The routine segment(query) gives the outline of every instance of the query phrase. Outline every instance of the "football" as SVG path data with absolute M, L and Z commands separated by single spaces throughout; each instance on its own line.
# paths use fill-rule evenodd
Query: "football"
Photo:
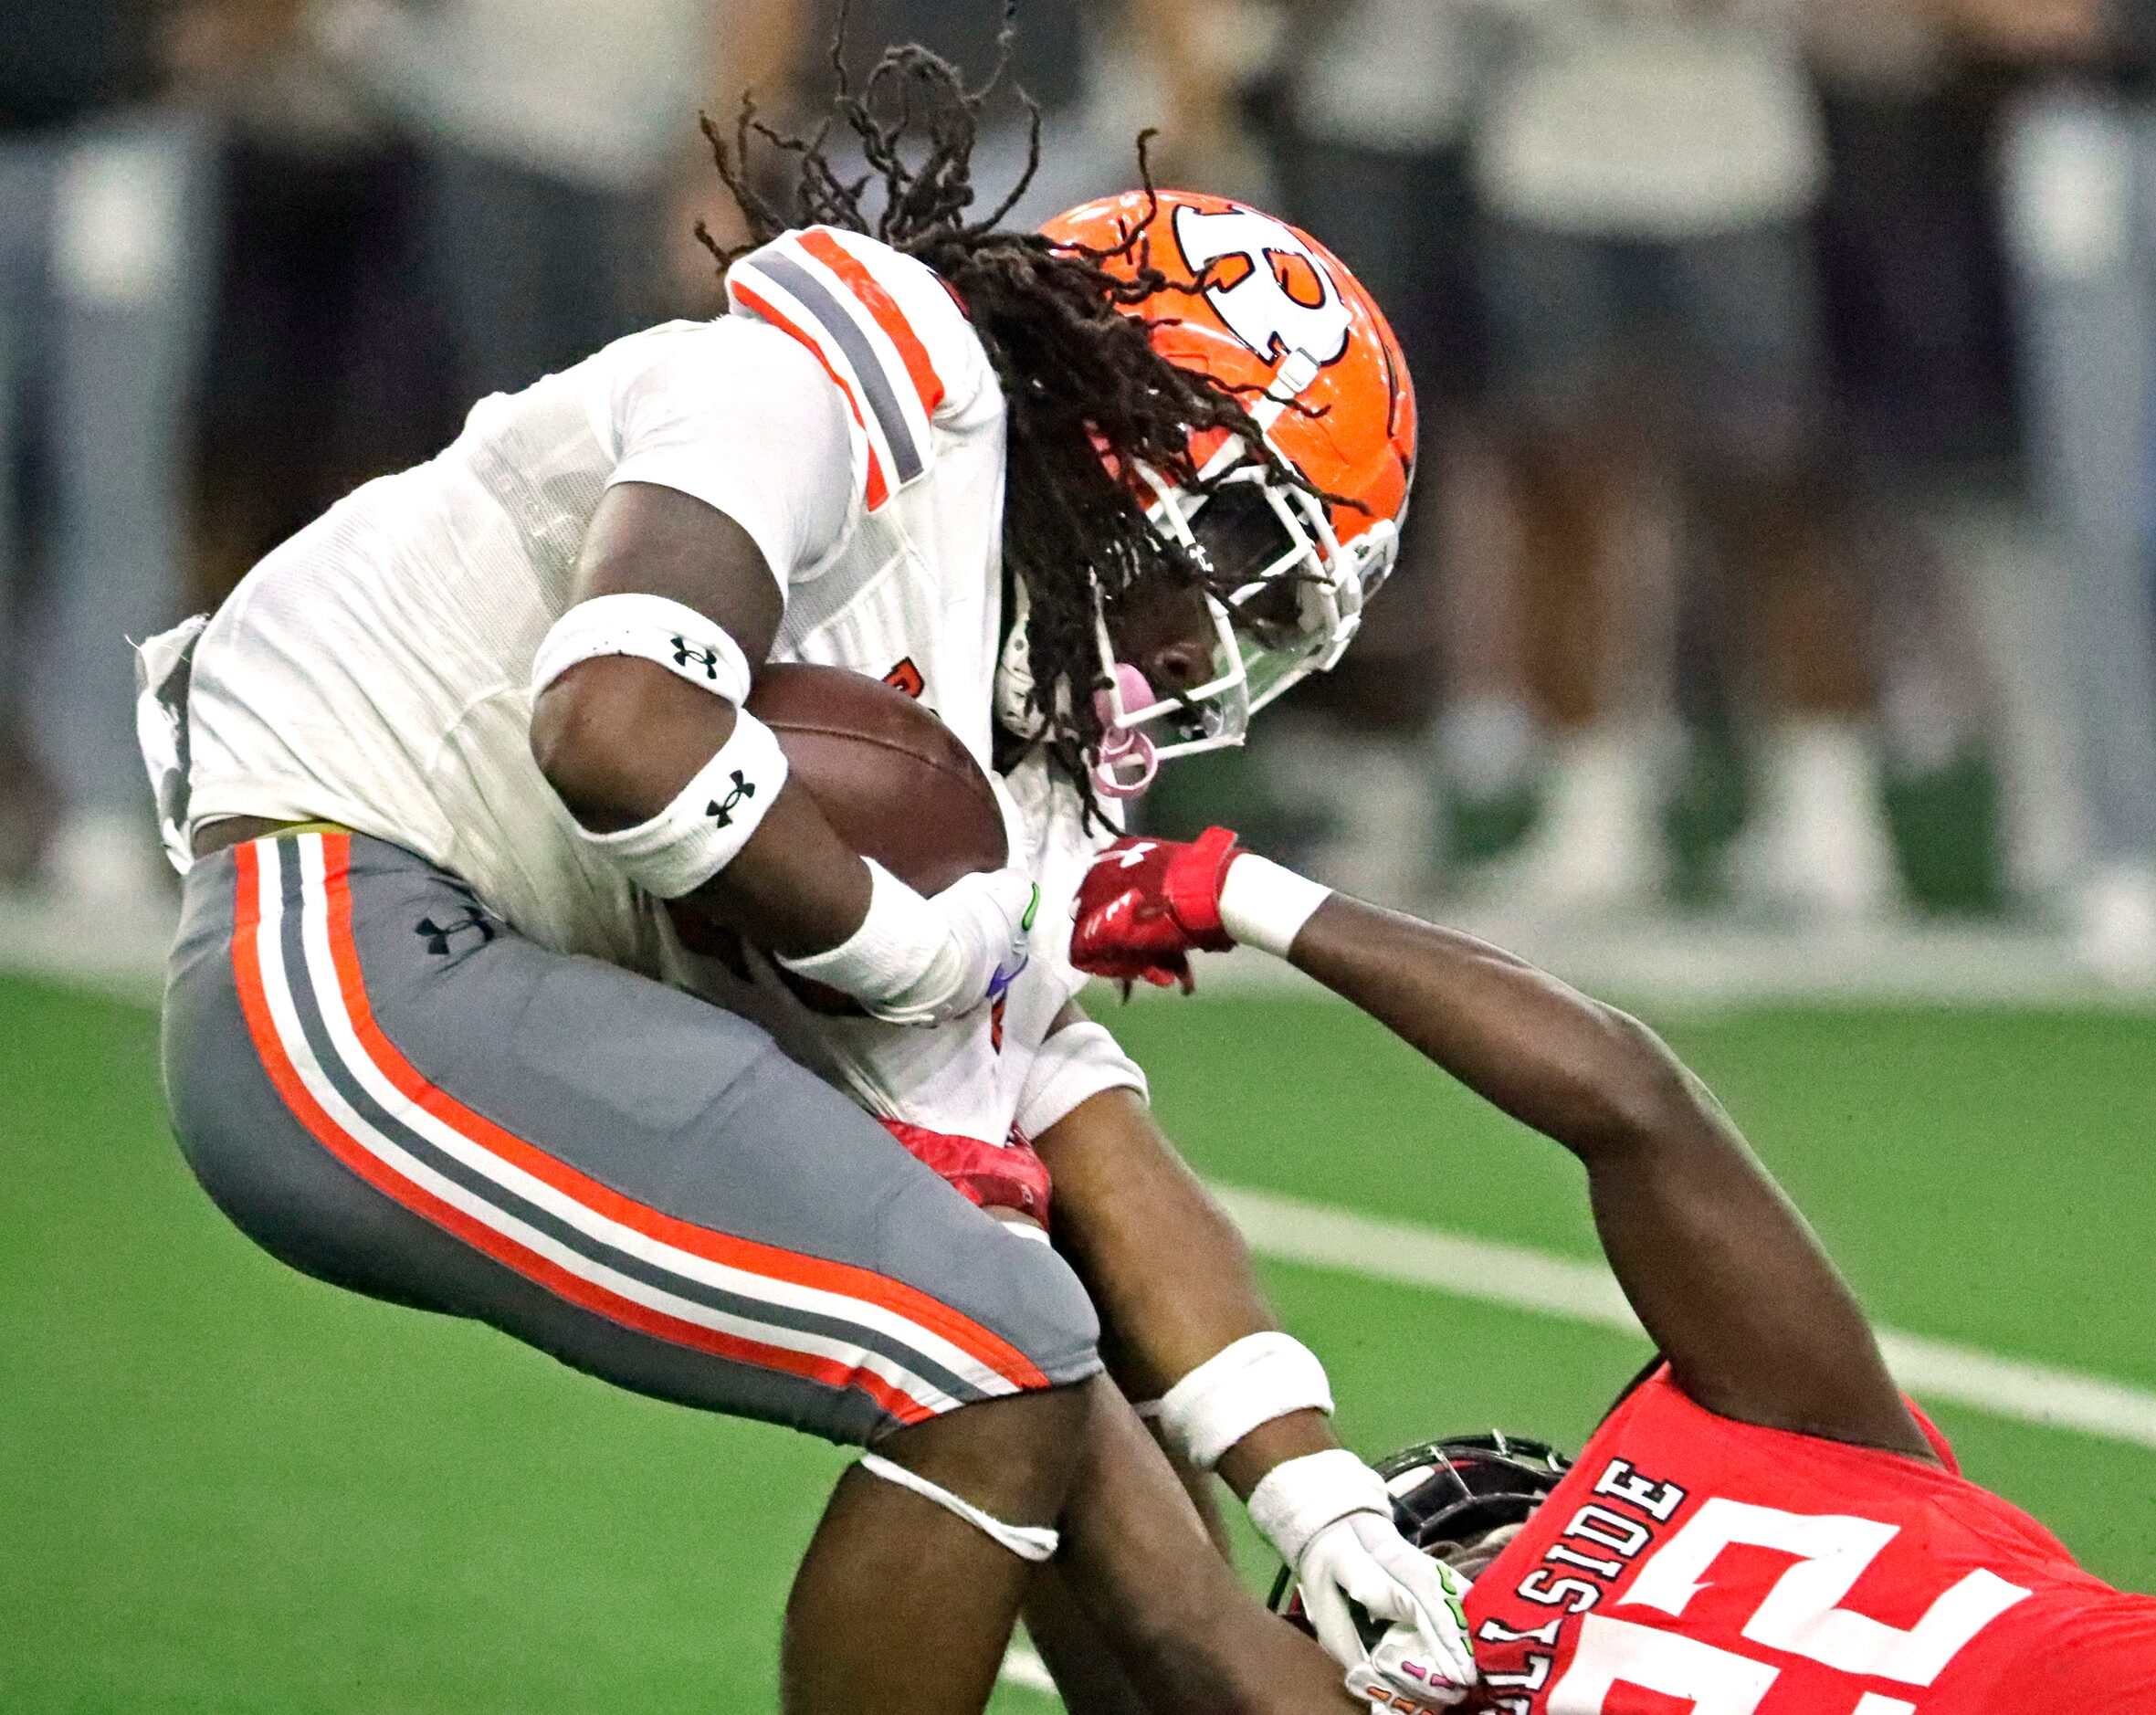
M 984 773 L 955 735 L 931 712 L 890 683 L 836 667 L 773 663 L 759 670 L 746 707 L 773 730 L 790 763 L 790 778 L 808 791 L 843 840 L 926 895 L 937 893 L 964 874 L 1002 867 L 1008 846 L 1000 808 Z M 744 977 L 748 969 L 739 937 L 686 900 L 668 907 L 678 935 L 690 952 L 720 959 Z M 811 1010 L 836 1015 L 857 1015 L 858 1006 L 839 992 L 782 972 L 781 978 Z
M 773 731 L 790 763 L 791 777 L 808 791 L 841 837 L 924 894 L 935 894 L 967 873 L 998 868 L 1005 862 L 1007 845 L 1002 815 L 985 774 L 956 736 L 933 714 L 892 684 L 827 665 L 769 664 L 757 673 L 747 708 Z

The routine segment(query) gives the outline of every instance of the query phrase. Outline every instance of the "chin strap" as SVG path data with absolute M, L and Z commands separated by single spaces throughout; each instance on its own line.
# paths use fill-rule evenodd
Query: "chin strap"
M 858 1462 L 858 1468 L 878 1478 L 915 1493 L 968 1522 L 1021 1559 L 1033 1563 L 1046 1562 L 1055 1555 L 1059 1545 L 1059 1532 L 1052 1528 L 1009 1525 L 918 1474 L 874 1453 L 866 1453 Z

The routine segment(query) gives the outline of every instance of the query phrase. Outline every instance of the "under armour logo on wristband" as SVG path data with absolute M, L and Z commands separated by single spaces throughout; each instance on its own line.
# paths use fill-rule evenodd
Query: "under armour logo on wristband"
M 714 800 L 708 806 L 706 814 L 713 817 L 718 827 L 724 828 L 731 826 L 733 811 L 745 800 L 755 797 L 756 786 L 746 780 L 741 770 L 731 772 L 731 788 L 723 800 Z
M 715 653 L 692 645 L 680 636 L 674 636 L 670 640 L 675 647 L 674 660 L 677 666 L 685 667 L 692 662 L 702 667 L 708 679 L 716 680 L 718 674 L 719 658 Z

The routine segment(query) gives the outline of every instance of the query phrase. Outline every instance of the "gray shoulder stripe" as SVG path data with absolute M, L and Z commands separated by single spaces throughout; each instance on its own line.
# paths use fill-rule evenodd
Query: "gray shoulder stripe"
M 784 256 L 766 253 L 752 265 L 765 272 L 813 314 L 847 356 L 890 448 L 896 467 L 896 488 L 922 476 L 925 465 L 880 358 L 857 321 L 820 282 L 798 263 Z

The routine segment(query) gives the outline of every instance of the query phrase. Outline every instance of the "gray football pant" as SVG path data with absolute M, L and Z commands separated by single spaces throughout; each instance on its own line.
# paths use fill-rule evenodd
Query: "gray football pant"
M 858 1445 L 969 1403 L 1081 1380 L 1099 1371 L 1097 1320 L 1077 1277 L 1053 1251 L 986 1216 L 903 1150 L 874 1121 L 738 1017 L 606 963 L 542 950 L 484 911 L 458 880 L 398 847 L 361 836 L 314 833 L 255 841 L 201 860 L 188 876 L 164 1012 L 167 1100 L 184 1152 L 211 1198 L 262 1247 L 307 1274 L 389 1301 L 482 1320 L 573 1366 L 634 1391 Z

